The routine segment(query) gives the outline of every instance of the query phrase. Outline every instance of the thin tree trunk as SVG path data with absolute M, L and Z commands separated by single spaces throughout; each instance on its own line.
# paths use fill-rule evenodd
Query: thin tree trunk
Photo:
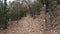
M 59 4 L 59 0 L 57 0 L 58 5 Z
M 52 24 L 52 7 L 49 5 L 50 3 L 49 3 L 49 0 L 45 0 L 45 5 L 46 5 L 46 8 L 45 8 L 46 10 L 45 10 L 45 33 L 46 33 L 46 31 L 50 31 L 51 33 L 52 34 L 51 30 L 52 30 L 52 26 L 54 25 Z M 48 18 L 47 18 L 47 14 L 49 14 L 50 15 L 49 20 L 47 20 Z M 50 28 L 47 23 L 49 23 L 50 24 Z M 50 20 L 50 21 L 49 21 Z
M 18 24 L 18 19 L 20 18 L 18 18 L 19 6 L 17 3 L 18 6 L 16 6 L 17 8 L 17 26 Z
M 48 0 L 45 0 L 45 6 L 46 4 L 45 8 L 46 6 L 45 11 L 45 32 L 47 29 L 47 20 L 46 16 L 47 18 L 48 6 Z
M 7 27 L 8 22 L 7 21 L 7 14 L 6 16 L 7 12 L 7 9 L 6 11 L 7 7 L 7 2 L 6 1 L 8 0 L 4 0 L 4 24 L 5 24 L 3 28 L 6 29 Z

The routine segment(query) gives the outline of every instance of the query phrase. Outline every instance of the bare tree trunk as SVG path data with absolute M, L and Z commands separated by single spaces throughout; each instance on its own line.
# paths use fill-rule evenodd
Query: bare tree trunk
M 6 1 L 8 0 L 4 0 L 4 22 L 3 26 L 4 24 L 3 28 L 6 29 L 7 27 L 8 22 L 7 21 L 7 9 L 6 11 L 7 7 L 7 2 Z
M 48 0 L 45 0 L 45 6 L 46 4 L 45 8 L 46 6 L 45 11 L 45 31 L 48 30 L 47 27 L 47 20 L 46 16 L 47 18 L 48 6 Z
M 59 0 L 57 0 L 57 3 L 60 4 Z
M 45 18 L 46 16 L 45 21 L 45 31 L 49 31 L 53 29 L 53 22 L 52 24 L 53 20 L 52 19 L 53 15 L 53 11 L 52 7 L 50 3 L 52 2 L 48 0 L 45 0 L 46 9 L 45 14 Z M 49 18 L 49 19 L 48 20 L 48 18 Z
M 20 10 L 18 10 L 17 11 L 17 26 L 18 24 L 18 11 Z M 16 4 L 19 5 L 15 7 L 17 7 L 17 10 L 18 8 L 18 7 L 20 5 Z

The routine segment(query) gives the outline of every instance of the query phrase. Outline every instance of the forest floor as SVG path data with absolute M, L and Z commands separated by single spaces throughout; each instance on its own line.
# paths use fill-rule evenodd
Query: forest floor
M 51 32 L 52 31 L 46 31 L 48 32 L 44 31 L 45 25 L 45 14 L 42 10 L 41 14 L 34 19 L 28 15 L 25 17 L 23 17 L 20 21 L 19 19 L 17 24 L 17 21 L 9 21 L 8 24 L 8 28 L 4 30 L 0 30 L 0 34 L 60 34 L 60 30 L 55 30 Z
M 34 19 L 28 15 L 25 17 L 23 17 L 20 21 L 19 19 L 17 24 L 17 21 L 9 21 L 8 26 L 9 27 L 5 30 L 0 30 L 0 34 L 42 34 L 44 33 L 40 31 L 43 31 L 44 26 L 43 28 L 44 25 L 43 24 L 45 23 L 44 16 L 45 18 L 44 14 L 42 14 L 38 16 L 37 15 L 36 19 Z M 40 17 L 39 18 L 39 16 L 40 16 Z

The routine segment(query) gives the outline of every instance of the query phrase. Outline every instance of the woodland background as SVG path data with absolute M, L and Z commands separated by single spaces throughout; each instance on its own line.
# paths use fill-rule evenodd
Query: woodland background
M 60 0 L 34 0 L 32 3 L 32 0 L 16 0 L 12 2 L 10 0 L 8 4 L 6 1 L 8 0 L 0 0 L 0 34 L 60 34 Z M 3 1 L 4 1 L 4 2 L 3 3 Z

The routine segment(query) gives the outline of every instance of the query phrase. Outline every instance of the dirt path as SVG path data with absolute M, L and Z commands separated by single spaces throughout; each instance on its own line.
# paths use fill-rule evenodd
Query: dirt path
M 22 19 L 18 21 L 18 23 L 17 25 L 17 21 L 9 21 L 8 28 L 5 30 L 0 30 L 0 34 L 50 34 L 52 33 L 48 31 L 47 33 L 44 32 L 45 22 L 45 16 L 44 13 L 40 14 L 39 17 L 38 15 L 36 19 L 31 18 L 28 14 L 27 16 L 22 18 Z M 60 34 L 60 33 L 54 32 L 56 31 L 51 32 L 54 34 Z M 60 32 L 59 30 L 58 32 Z
M 44 19 L 42 16 L 43 15 L 39 15 L 41 16 L 35 19 L 32 18 L 28 15 L 29 16 L 25 17 L 18 21 L 19 23 L 17 25 L 17 21 L 10 21 L 8 27 L 9 28 L 5 30 L 1 30 L 0 33 L 1 34 L 44 34 L 40 31 L 43 31 L 43 27 L 42 27 L 44 23 L 45 20 Z

